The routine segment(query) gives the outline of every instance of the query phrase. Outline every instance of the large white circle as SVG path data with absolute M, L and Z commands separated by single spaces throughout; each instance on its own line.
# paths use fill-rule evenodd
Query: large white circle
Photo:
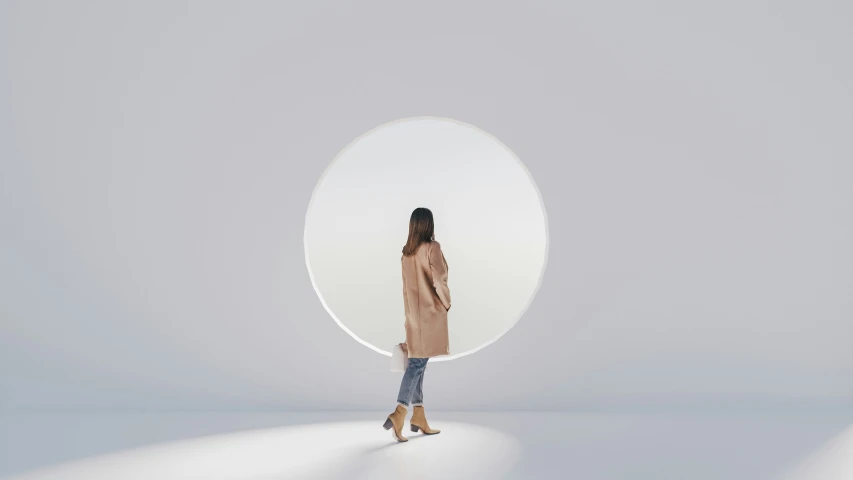
M 434 214 L 436 240 L 440 242 L 449 266 L 449 285 L 453 305 L 449 315 L 450 355 L 436 358 L 439 362 L 470 354 L 494 342 L 515 325 L 536 293 L 547 261 L 548 239 L 546 212 L 532 177 L 516 155 L 494 137 L 473 126 L 445 118 L 419 117 L 386 123 L 362 135 L 340 152 L 323 174 L 314 191 L 307 211 L 304 238 L 306 263 L 316 293 L 333 319 L 357 341 L 386 356 L 393 345 L 405 340 L 400 256 L 407 235 L 409 216 L 415 207 L 428 207 Z

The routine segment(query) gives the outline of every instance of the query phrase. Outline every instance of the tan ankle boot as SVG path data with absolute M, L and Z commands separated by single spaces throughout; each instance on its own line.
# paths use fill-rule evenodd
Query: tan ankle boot
M 425 417 L 424 406 L 415 406 L 414 408 L 413 415 L 410 421 L 411 429 L 414 432 L 418 432 L 418 430 L 427 435 L 432 435 L 440 433 L 440 430 L 430 428 Z
M 389 415 L 383 426 L 387 431 L 393 428 L 392 435 L 399 442 L 405 442 L 409 440 L 402 436 L 402 428 L 407 414 L 407 410 L 403 405 L 398 404 L 394 412 Z

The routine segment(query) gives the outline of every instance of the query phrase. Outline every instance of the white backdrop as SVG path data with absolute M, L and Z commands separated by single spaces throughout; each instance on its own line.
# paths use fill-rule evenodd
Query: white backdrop
M 356 343 L 330 320 L 312 289 L 303 258 L 303 220 L 314 185 L 331 159 L 356 136 L 391 119 L 427 115 L 455 118 L 493 133 L 526 163 L 548 207 L 550 246 L 542 287 L 522 320 L 500 341 L 474 355 L 435 366 L 426 380 L 427 401 L 437 409 L 515 409 L 660 406 L 837 405 L 853 402 L 853 249 L 853 173 L 850 4 L 819 2 L 772 5 L 751 0 L 686 5 L 682 2 L 540 2 L 502 6 L 491 2 L 404 4 L 397 2 L 250 2 L 3 2 L 0 11 L 0 388 L 3 408 L 276 408 L 381 409 L 392 403 L 400 379 L 387 371 L 387 359 Z

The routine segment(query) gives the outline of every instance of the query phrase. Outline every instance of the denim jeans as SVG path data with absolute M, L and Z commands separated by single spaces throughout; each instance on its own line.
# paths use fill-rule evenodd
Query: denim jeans
M 397 400 L 398 404 L 408 407 L 411 399 L 411 405 L 416 406 L 423 404 L 423 378 L 428 358 L 409 358 L 407 368 L 403 376 Z

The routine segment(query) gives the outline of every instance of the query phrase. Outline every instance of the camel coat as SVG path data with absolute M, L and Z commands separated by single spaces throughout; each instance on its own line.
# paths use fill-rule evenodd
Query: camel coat
M 448 275 L 448 267 L 439 243 L 432 241 L 421 244 L 415 254 L 401 257 L 405 316 L 406 340 L 409 358 L 427 358 L 449 354 L 448 315 L 447 310 L 451 307 L 450 294 L 447 283 Z

